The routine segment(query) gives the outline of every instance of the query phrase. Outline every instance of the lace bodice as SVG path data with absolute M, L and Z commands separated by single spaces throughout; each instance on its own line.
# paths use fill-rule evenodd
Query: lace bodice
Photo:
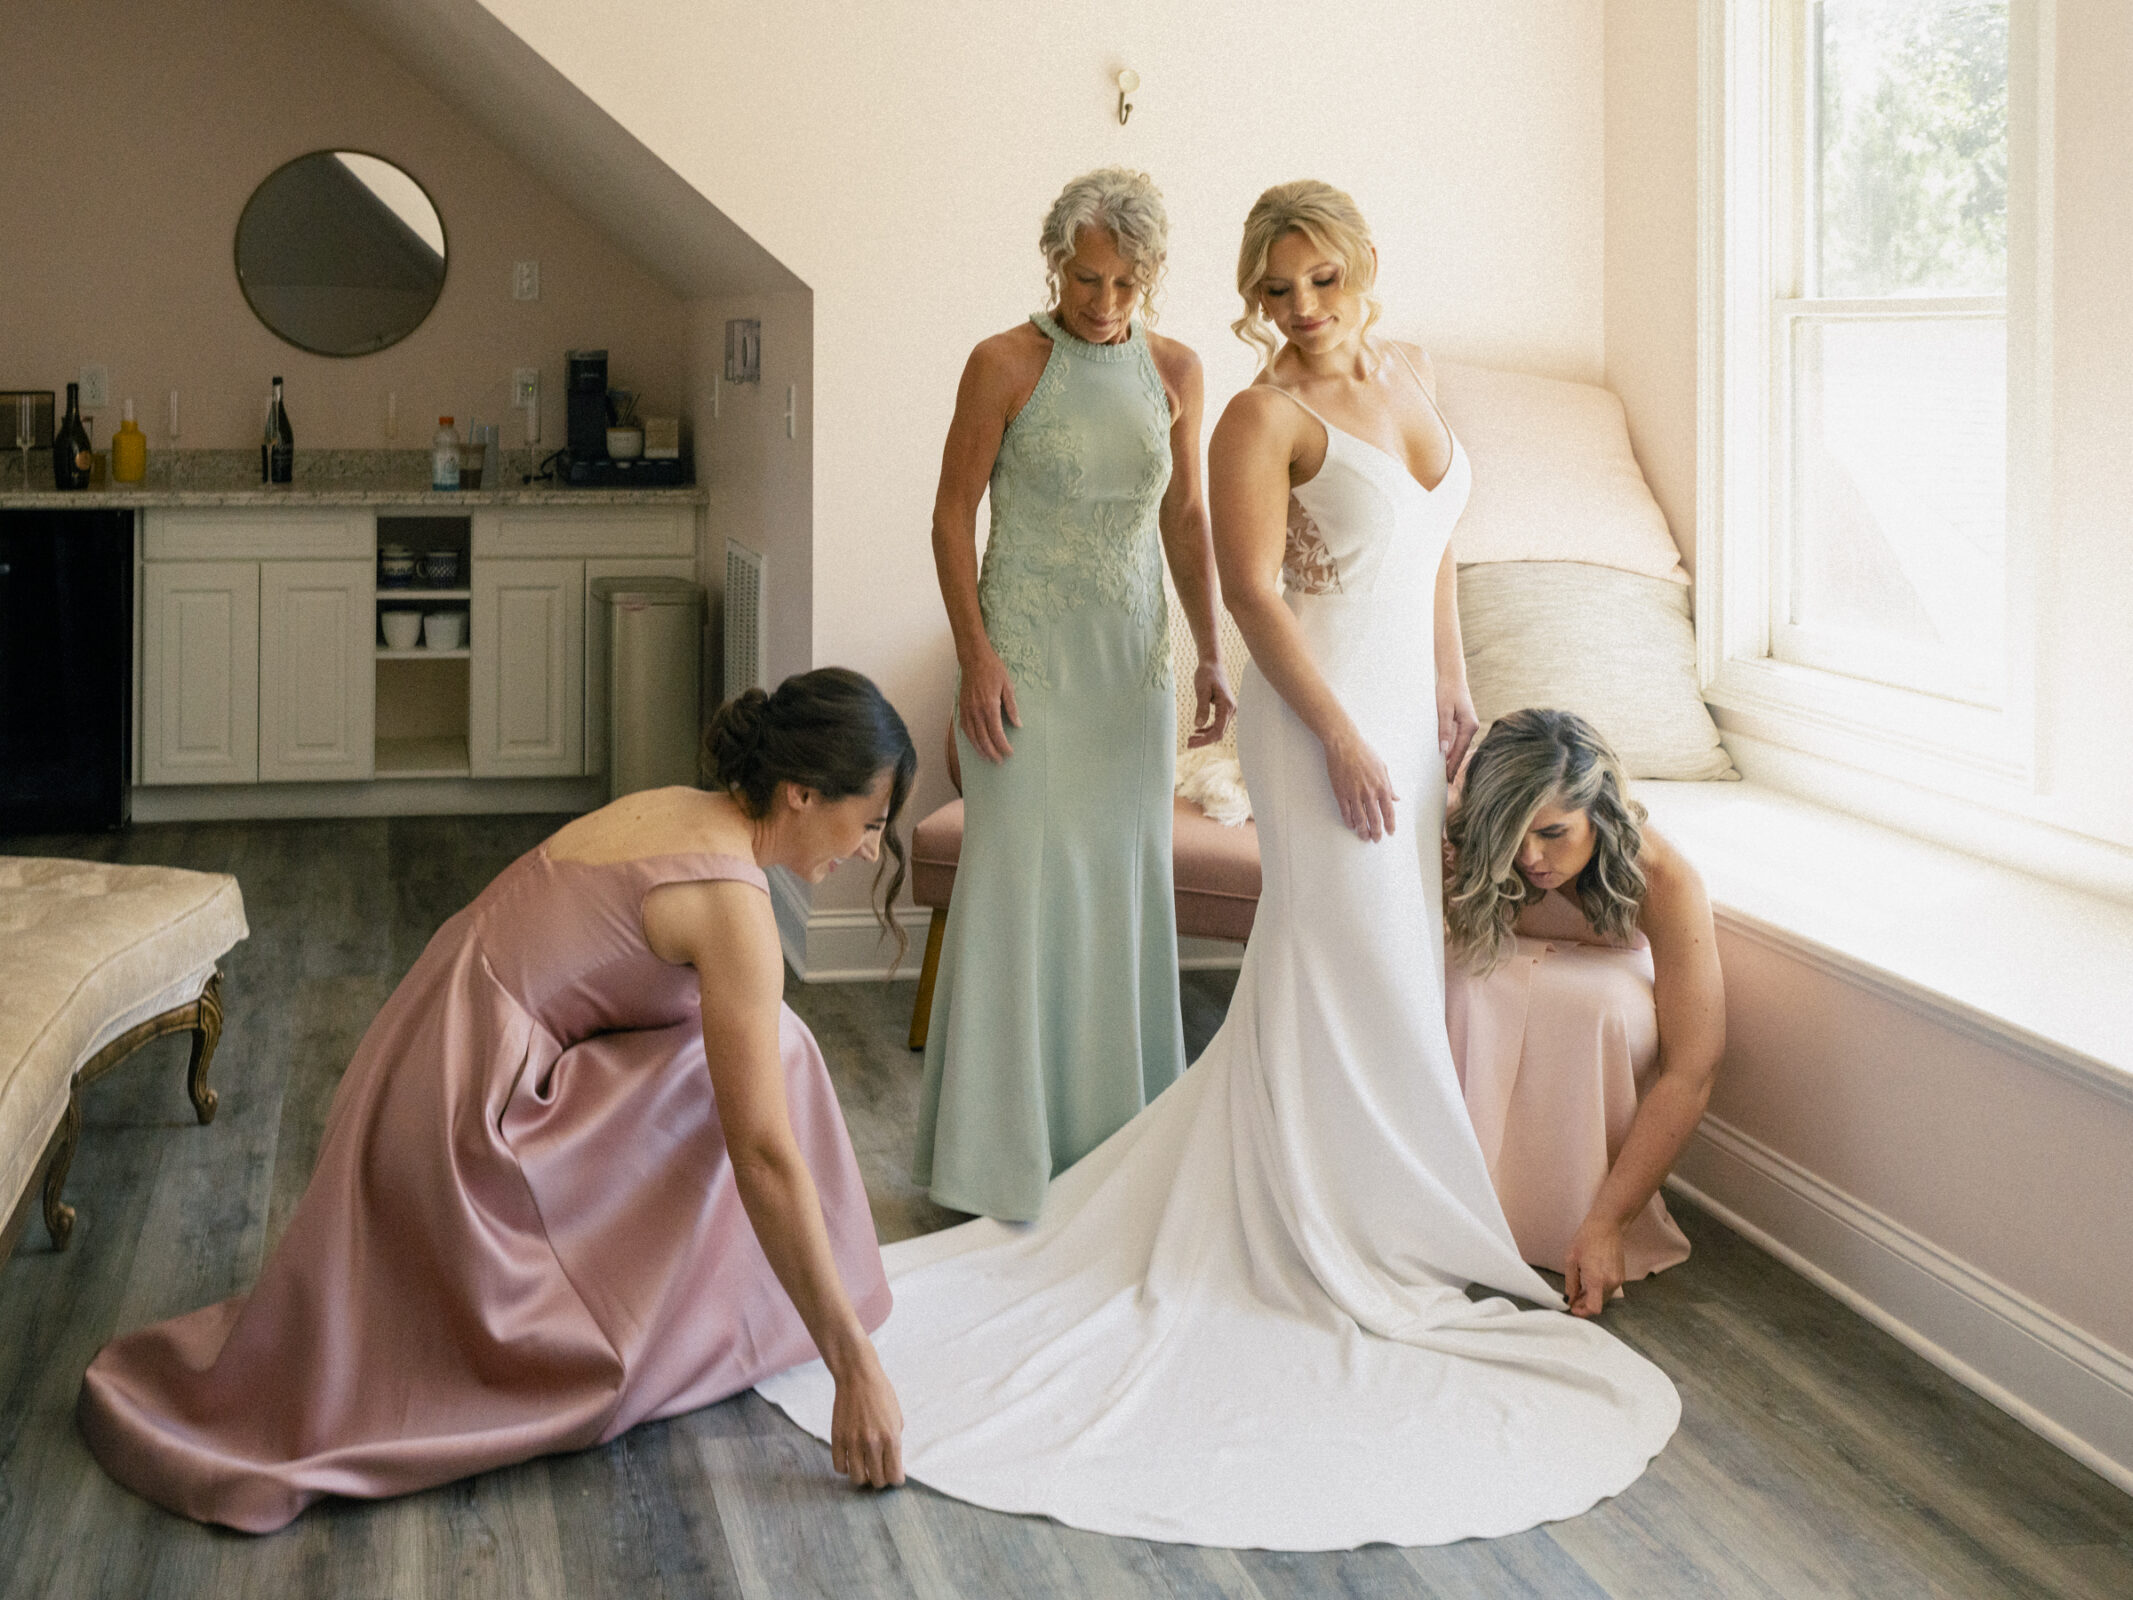
M 1157 510 L 1171 473 L 1169 404 L 1144 333 L 1137 322 L 1121 345 L 1096 345 L 1077 339 L 1042 312 L 1031 319 L 1052 340 L 1053 350 L 1030 398 L 1006 429 L 990 481 L 990 532 L 979 580 L 979 599 L 989 639 L 1018 684 L 1049 685 L 1042 637 L 1048 619 L 1090 605 L 1125 611 L 1146 643 L 1145 681 L 1151 688 L 1167 683 L 1169 669 Z

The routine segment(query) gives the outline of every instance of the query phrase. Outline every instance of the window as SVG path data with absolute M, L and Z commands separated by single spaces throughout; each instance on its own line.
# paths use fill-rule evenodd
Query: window
M 1979 798 L 2006 800 L 2032 779 L 2031 569 L 2041 468 L 2046 309 L 2040 264 L 2048 164 L 2039 159 L 2050 53 L 2039 49 L 2054 0 L 1704 0 L 1698 628 L 1706 693 L 1726 732 Z
M 2007 0 L 1799 0 L 1788 48 L 1776 63 L 1796 111 L 1785 177 L 1774 199 L 1795 224 L 1772 300 L 1773 361 L 1780 395 L 1769 584 L 1772 657 L 1987 706 L 2000 705 L 2005 691 L 2006 522 Z

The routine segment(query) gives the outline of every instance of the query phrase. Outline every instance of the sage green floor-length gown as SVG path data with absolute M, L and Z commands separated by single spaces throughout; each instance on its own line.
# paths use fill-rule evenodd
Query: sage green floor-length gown
M 995 766 L 958 735 L 965 803 L 965 835 L 944 938 L 924 1074 L 914 1175 L 939 1204 L 1008 1221 L 1034 1220 L 1051 1178 L 1108 1138 L 1177 1077 L 1184 1067 L 1170 855 L 1175 739 L 1157 513 L 1171 470 L 1169 404 L 1141 326 L 1119 345 L 1091 345 L 1036 314 L 1054 349 L 1030 398 L 1006 429 L 990 482 L 991 522 L 978 591 L 987 634 L 1012 678 L 1022 726 L 1008 729 L 1013 755 Z

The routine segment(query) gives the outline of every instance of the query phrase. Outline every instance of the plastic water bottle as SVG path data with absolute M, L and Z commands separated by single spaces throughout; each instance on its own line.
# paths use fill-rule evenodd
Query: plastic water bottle
M 438 430 L 433 440 L 432 491 L 455 491 L 459 489 L 459 442 L 452 416 L 440 416 Z

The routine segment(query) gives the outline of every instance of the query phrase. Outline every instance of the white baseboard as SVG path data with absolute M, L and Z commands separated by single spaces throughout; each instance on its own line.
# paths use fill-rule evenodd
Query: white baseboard
M 1179 939 L 1179 964 L 1181 971 L 1208 970 L 1234 970 L 1240 968 L 1245 946 L 1240 942 L 1182 935 Z
M 205 786 L 133 786 L 129 799 L 130 815 L 135 823 L 436 815 L 584 813 L 607 802 L 605 779 L 578 777 L 522 779 L 392 779 L 368 782 L 238 784 Z
M 1708 1116 L 1682 1157 L 1669 1185 L 1986 1399 L 2121 1488 L 2133 1493 L 2133 1357 L 2118 1351 L 1723 1121 Z M 2113 1273 L 2119 1264 L 2099 1260 L 2096 1270 Z

